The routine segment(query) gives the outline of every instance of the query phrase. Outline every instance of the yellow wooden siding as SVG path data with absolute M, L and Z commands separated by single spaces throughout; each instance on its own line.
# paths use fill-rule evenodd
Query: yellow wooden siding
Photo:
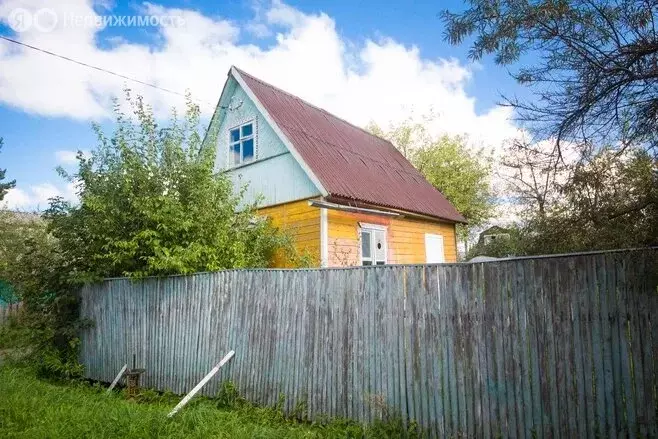
M 294 239 L 296 249 L 301 253 L 307 252 L 312 258 L 316 265 L 319 265 L 320 255 L 320 209 L 308 205 L 308 200 L 303 200 L 260 209 L 259 214 L 266 216 L 272 219 L 273 225 L 290 234 Z M 280 268 L 286 267 L 285 261 L 281 258 L 278 258 L 273 265 Z
M 456 262 L 455 224 L 402 218 L 389 217 L 351 213 L 334 210 L 328 210 L 328 240 L 329 266 L 347 266 L 360 264 L 360 253 L 359 222 L 381 225 L 387 227 L 388 263 L 395 264 L 426 263 L 425 238 L 426 233 L 437 234 L 443 236 L 445 258 L 446 262 Z

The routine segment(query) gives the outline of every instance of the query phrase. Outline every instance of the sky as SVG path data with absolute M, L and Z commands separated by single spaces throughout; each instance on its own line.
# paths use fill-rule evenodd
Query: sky
M 331 1 L 199 0 L 124 2 L 108 0 L 0 0 L 0 35 L 181 94 L 189 90 L 207 118 L 212 114 L 231 64 L 362 127 L 372 121 L 382 126 L 433 113 L 430 129 L 433 134 L 467 135 L 472 145 L 498 155 L 504 140 L 519 134 L 511 109 L 497 105 L 501 95 L 523 95 L 524 91 L 509 76 L 507 70 L 488 59 L 470 62 L 467 46 L 452 46 L 444 41 L 444 27 L 438 15 L 442 9 L 460 10 L 461 1 L 415 1 L 335 0 Z M 75 198 L 75 186 L 61 178 L 56 171 L 57 165 L 74 172 L 76 151 L 91 151 L 96 143 L 92 122 L 111 132 L 112 101 L 127 86 L 153 106 L 156 115 L 164 121 L 173 108 L 182 108 L 184 101 L 180 95 L 151 88 L 24 47 L 0 39 L 0 137 L 5 139 L 0 155 L 0 169 L 7 168 L 7 178 L 17 180 L 17 186 L 5 198 L 5 205 L 16 210 L 45 209 L 49 197 Z

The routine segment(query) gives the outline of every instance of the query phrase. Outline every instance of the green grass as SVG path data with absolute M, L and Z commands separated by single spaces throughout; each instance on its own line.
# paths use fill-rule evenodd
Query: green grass
M 256 407 L 244 402 L 231 403 L 228 409 L 224 401 L 201 398 L 195 399 L 172 419 L 165 417 L 178 401 L 177 397 L 163 396 L 147 391 L 141 402 L 127 399 L 120 393 L 106 395 L 104 387 L 80 382 L 57 383 L 37 379 L 29 368 L 0 366 L 0 437 L 19 438 L 255 438 L 330 438 L 401 437 L 400 423 L 375 425 L 366 431 L 354 423 L 335 421 L 326 425 L 300 423 L 287 419 L 277 409 Z

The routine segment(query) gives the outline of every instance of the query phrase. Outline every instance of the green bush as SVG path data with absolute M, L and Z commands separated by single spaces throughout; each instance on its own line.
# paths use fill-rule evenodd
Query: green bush
M 72 174 L 59 170 L 62 175 L 77 187 L 79 202 L 72 203 L 59 198 L 52 199 L 43 219 L 34 215 L 0 211 L 0 277 L 13 285 L 15 293 L 24 303 L 23 325 L 29 329 L 31 360 L 43 376 L 78 377 L 83 371 L 76 361 L 79 331 L 90 323 L 79 320 L 77 293 L 82 285 L 105 277 L 124 276 L 136 278 L 154 275 L 184 274 L 235 268 L 266 267 L 276 258 L 286 257 L 289 266 L 308 265 L 308 258 L 295 252 L 291 237 L 272 226 L 271 221 L 257 216 L 255 206 L 246 204 L 243 199 L 244 189 L 235 192 L 232 181 L 223 173 L 214 172 L 215 149 L 202 144 L 203 134 L 199 129 L 199 109 L 189 101 L 186 113 L 182 120 L 174 113 L 167 127 L 159 127 L 149 106 L 126 91 L 126 102 L 131 111 L 127 115 L 117 101 L 115 108 L 115 131 L 109 137 L 96 126 L 98 145 L 89 156 L 78 153 L 78 171 Z M 210 134 L 208 145 L 215 145 Z

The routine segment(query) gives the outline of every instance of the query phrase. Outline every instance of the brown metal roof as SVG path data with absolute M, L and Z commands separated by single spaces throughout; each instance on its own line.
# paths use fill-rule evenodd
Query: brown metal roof
M 457 222 L 465 222 L 464 218 L 445 197 L 426 180 L 390 142 L 373 135 L 297 97 L 264 82 L 240 70 L 236 69 L 244 81 L 322 184 L 331 197 L 349 200 L 421 214 Z

